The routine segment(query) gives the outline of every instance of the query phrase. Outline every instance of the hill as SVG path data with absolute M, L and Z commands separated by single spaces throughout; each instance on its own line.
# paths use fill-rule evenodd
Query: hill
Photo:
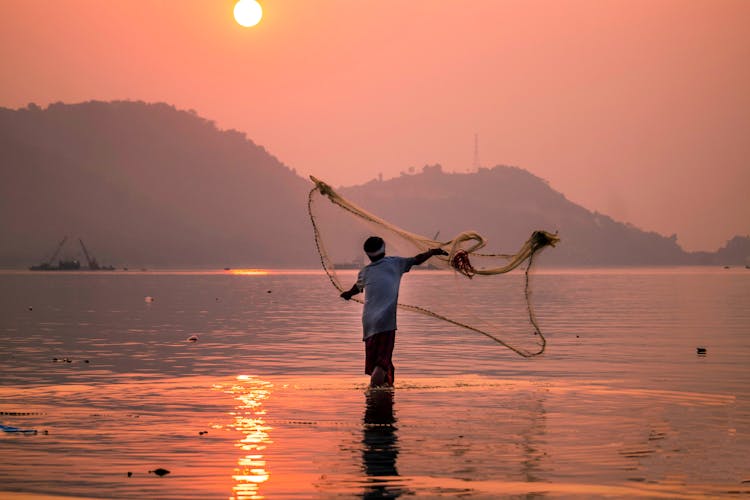
M 32 105 L 20 110 L 0 109 L 0 156 L 2 160 L 0 191 L 0 265 L 26 266 L 46 259 L 64 234 L 82 238 L 103 264 L 147 266 L 278 266 L 313 265 L 316 261 L 308 224 L 305 216 L 305 196 L 310 184 L 238 131 L 220 131 L 214 124 L 189 111 L 180 111 L 168 105 L 136 102 L 90 102 L 74 105 L 54 104 L 43 110 Z
M 473 229 L 484 235 L 494 251 L 509 253 L 518 249 L 535 228 L 559 232 L 562 239 L 560 246 L 544 255 L 545 262 L 560 265 L 610 266 L 615 265 L 665 265 L 688 264 L 692 258 L 677 245 L 675 236 L 668 238 L 651 232 L 647 232 L 576 205 L 549 186 L 547 182 L 520 168 L 503 166 L 479 169 L 477 173 L 444 173 L 439 165 L 425 167 L 421 173 L 386 181 L 372 181 L 366 185 L 341 190 L 343 194 L 365 207 L 381 207 L 379 214 L 388 220 L 397 221 L 411 231 L 430 235 L 439 230 L 442 238 L 449 238 L 463 230 Z
M 49 105 L 45 110 L 33 105 L 18 110 L 0 109 L 0 267 L 26 267 L 46 259 L 62 236 L 82 237 L 101 263 L 121 266 L 197 267 L 316 267 L 318 263 L 305 204 L 311 184 L 241 132 L 218 129 L 213 122 L 165 104 L 120 101 Z M 598 266 L 621 265 L 742 264 L 750 252 L 750 238 L 736 237 L 717 253 L 688 254 L 679 247 L 674 236 L 668 237 L 645 231 L 574 204 L 539 178 L 521 168 L 501 166 L 466 174 L 446 173 L 437 165 L 424 167 L 420 173 L 340 189 L 341 193 L 388 220 L 416 232 L 431 235 L 438 231 L 445 240 L 466 229 L 478 230 L 487 237 L 493 250 L 514 252 L 535 228 L 560 232 L 562 243 L 543 257 L 549 264 Z

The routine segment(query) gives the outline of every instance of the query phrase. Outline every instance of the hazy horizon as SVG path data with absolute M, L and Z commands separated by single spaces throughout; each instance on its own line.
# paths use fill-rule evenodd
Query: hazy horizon
M 503 2 L 478 0 L 458 9 L 452 3 L 413 1 L 394 6 L 380 2 L 263 2 L 264 18 L 255 28 L 241 28 L 232 18 L 233 2 L 102 3 L 91 0 L 67 0 L 51 3 L 3 0 L 0 68 L 8 77 L 0 88 L 0 106 L 18 108 L 34 103 L 128 100 L 166 102 L 182 109 L 193 109 L 222 128 L 238 129 L 303 176 L 314 174 L 335 185 L 361 184 L 382 174 L 386 179 L 426 164 L 440 163 L 446 171 L 464 172 L 475 167 L 474 136 L 478 133 L 480 165 L 517 165 L 545 179 L 571 201 L 662 235 L 677 233 L 679 244 L 688 251 L 718 249 L 732 236 L 750 234 L 750 208 L 745 191 L 750 182 L 750 142 L 746 139 L 750 124 L 750 30 L 750 3 L 740 1 L 590 2 Z

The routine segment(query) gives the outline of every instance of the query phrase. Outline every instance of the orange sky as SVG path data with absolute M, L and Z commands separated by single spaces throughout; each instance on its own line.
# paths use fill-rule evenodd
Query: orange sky
M 687 250 L 714 250 L 735 234 L 750 234 L 750 4 L 745 0 L 446 1 L 263 0 L 264 20 L 254 28 L 242 28 L 232 20 L 233 0 L 102 1 L 98 0 L 0 0 L 0 106 L 121 99 L 168 102 L 216 121 L 221 128 L 237 128 L 301 174 L 312 173 L 335 185 L 361 183 L 382 174 L 387 178 L 425 164 L 441 163 L 446 170 L 465 171 L 473 166 L 475 132 L 479 134 L 481 165 L 509 164 L 522 167 L 547 180 L 572 201 L 648 230 L 677 235 Z

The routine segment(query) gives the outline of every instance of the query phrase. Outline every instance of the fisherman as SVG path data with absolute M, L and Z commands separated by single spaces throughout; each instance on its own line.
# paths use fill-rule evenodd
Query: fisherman
M 356 282 L 350 290 L 342 292 L 340 296 L 348 301 L 355 295 L 364 291 L 365 295 L 362 319 L 366 356 L 365 363 L 365 373 L 372 376 L 370 383 L 372 387 L 385 385 L 393 387 L 395 370 L 392 359 L 395 340 L 397 303 L 401 277 L 415 265 L 419 265 L 436 255 L 449 255 L 445 250 L 438 248 L 428 250 L 413 257 L 385 256 L 385 242 L 381 237 L 371 236 L 364 242 L 364 250 L 371 262 L 360 271 Z

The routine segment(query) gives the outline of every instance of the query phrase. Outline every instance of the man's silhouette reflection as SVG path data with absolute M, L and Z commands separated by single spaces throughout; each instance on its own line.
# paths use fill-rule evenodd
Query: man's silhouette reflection
M 362 459 L 364 471 L 370 480 L 363 494 L 363 499 L 382 498 L 397 498 L 404 492 L 401 488 L 393 484 L 393 477 L 398 475 L 396 464 L 398 453 L 398 439 L 395 426 L 396 420 L 393 409 L 394 397 L 394 392 L 392 388 L 367 389 L 366 396 L 366 405 L 364 414 Z

